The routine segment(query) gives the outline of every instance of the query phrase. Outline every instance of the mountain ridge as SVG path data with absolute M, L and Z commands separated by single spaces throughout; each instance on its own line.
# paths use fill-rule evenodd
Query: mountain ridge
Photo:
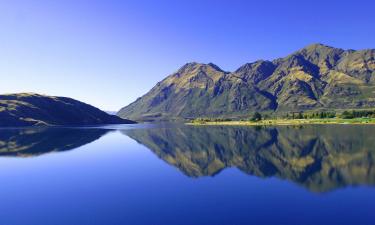
M 226 72 L 213 63 L 204 64 L 195 62 L 187 63 L 174 73 L 168 76 L 156 85 L 150 91 L 134 102 L 120 110 L 117 115 L 121 117 L 136 120 L 159 120 L 186 119 L 200 117 L 242 117 L 256 111 L 267 111 L 276 112 L 324 109 L 369 108 L 375 107 L 375 49 L 355 50 L 345 50 L 317 43 L 307 46 L 290 54 L 285 57 L 272 60 L 258 60 L 254 62 L 245 64 L 233 72 Z
M 110 115 L 93 106 L 87 104 L 70 98 L 64 97 L 49 96 L 32 93 L 19 93 L 15 94 L 10 94 L 0 95 L 0 127 L 27 126 L 55 126 L 70 125 L 74 126 L 89 125 L 116 124 L 134 123 L 133 121 L 120 118 L 114 115 Z

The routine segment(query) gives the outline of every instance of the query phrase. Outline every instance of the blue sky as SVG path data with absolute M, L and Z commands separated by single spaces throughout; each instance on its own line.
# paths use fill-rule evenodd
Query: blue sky
M 225 70 L 232 71 L 244 64 L 259 59 L 272 59 L 281 57 L 312 43 L 321 43 L 346 49 L 375 48 L 375 2 L 369 1 L 326 1 L 250 1 L 232 0 L 228 1 L 200 0 L 181 1 L 173 0 L 140 0 L 136 1 L 118 0 L 63 0 L 59 1 L 35 0 L 0 0 L 0 93 L 29 92 L 72 97 L 106 110 L 116 110 L 130 103 L 145 93 L 166 76 L 172 73 L 187 62 L 215 63 Z

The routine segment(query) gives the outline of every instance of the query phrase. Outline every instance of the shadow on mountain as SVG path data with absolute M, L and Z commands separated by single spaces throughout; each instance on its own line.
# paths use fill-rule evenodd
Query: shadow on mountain
M 297 183 L 315 192 L 324 192 L 349 186 L 368 185 L 375 185 L 375 138 L 371 135 L 375 133 L 375 126 L 330 125 L 326 126 L 322 125 L 312 126 L 294 127 L 290 126 L 270 127 L 196 127 L 192 126 L 172 128 L 138 129 L 122 131 L 126 135 L 148 148 L 166 162 L 176 167 L 185 174 L 190 177 L 212 176 L 229 167 L 236 167 L 247 174 L 262 177 L 277 177 Z
M 25 157 L 38 156 L 46 153 L 72 150 L 94 141 L 106 134 L 110 130 L 104 129 L 98 129 L 94 128 L 86 129 L 54 128 L 36 128 L 32 129 L 5 129 L 0 131 L 0 156 L 6 156 Z

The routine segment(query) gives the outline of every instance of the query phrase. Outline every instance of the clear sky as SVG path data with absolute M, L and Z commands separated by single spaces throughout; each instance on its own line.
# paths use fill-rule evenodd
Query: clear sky
M 338 1 L 332 0 L 291 1 L 211 0 L 116 0 L 43 0 L 0 0 L 0 93 L 27 92 L 36 92 L 44 94 L 72 97 L 106 110 L 117 110 L 133 101 L 145 93 L 166 76 L 174 72 L 185 63 L 194 61 L 205 63 L 213 62 L 225 70 L 232 71 L 244 64 L 259 59 L 272 59 L 281 57 L 312 43 L 321 43 L 346 49 L 375 48 L 375 4 L 373 0 Z

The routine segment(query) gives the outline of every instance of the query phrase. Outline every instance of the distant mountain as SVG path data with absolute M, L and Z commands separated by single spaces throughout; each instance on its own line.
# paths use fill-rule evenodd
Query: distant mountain
M 19 126 L 67 125 L 89 125 L 112 124 L 117 124 L 134 123 L 133 121 L 122 119 L 116 116 L 108 114 L 92 106 L 70 98 L 48 96 L 30 93 L 21 93 L 19 94 L 0 95 L 0 127 Z
M 105 111 L 107 114 L 112 115 L 116 115 L 117 113 L 117 111 Z
M 265 61 L 261 60 L 243 65 L 234 72 L 226 72 L 213 64 L 188 63 L 177 71 L 160 82 L 146 94 L 129 105 L 121 109 L 117 114 L 121 117 L 136 120 L 155 120 L 206 117 L 238 117 L 245 116 L 254 111 L 277 111 L 277 112 L 318 109 L 332 109 L 365 108 L 375 107 L 375 49 L 355 51 L 351 50 L 344 50 L 319 44 L 312 44 L 284 58 L 280 58 L 272 61 Z

